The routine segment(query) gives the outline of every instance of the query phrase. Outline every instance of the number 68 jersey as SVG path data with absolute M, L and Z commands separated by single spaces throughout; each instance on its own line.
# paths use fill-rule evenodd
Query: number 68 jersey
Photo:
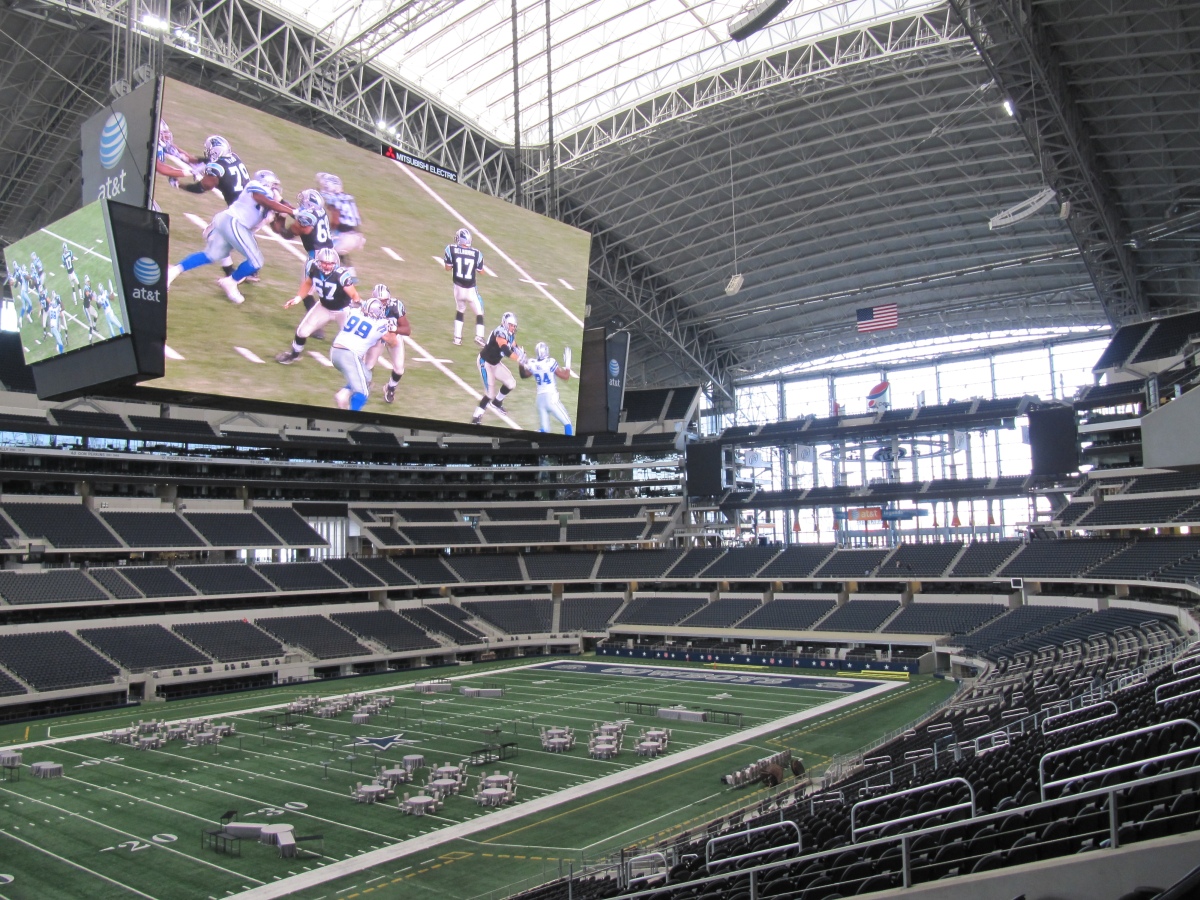
M 388 317 L 378 318 L 369 317 L 359 308 L 352 309 L 347 316 L 344 326 L 331 346 L 348 350 L 360 357 L 389 333 L 395 330 L 395 322 L 406 314 L 403 304 L 394 299 L 388 309 Z

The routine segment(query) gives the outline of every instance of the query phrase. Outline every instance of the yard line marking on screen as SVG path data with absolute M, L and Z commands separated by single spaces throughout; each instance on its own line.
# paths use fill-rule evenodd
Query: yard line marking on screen
M 574 291 L 575 289 L 568 282 L 561 278 L 558 278 L 559 283 L 563 285 L 563 287 L 569 290 Z
M 448 202 L 429 186 L 413 171 L 407 166 L 399 161 L 394 161 L 397 167 L 448 212 L 461 221 L 479 238 L 483 241 L 516 271 L 520 278 L 533 281 L 532 276 L 502 250 L 497 245 L 470 222 Z M 573 322 L 581 328 L 585 327 L 583 321 L 548 291 L 543 287 L 539 287 L 535 284 L 536 290 L 556 306 Z
M 430 363 L 445 375 L 455 382 L 464 390 L 477 400 L 483 395 L 474 390 L 461 378 L 441 363 L 427 351 L 408 336 L 402 339 L 408 344 L 423 358 L 419 361 L 425 361 Z M 503 412 L 497 412 L 491 405 L 487 408 L 494 412 L 514 429 L 521 429 L 520 425 Z
M 164 356 L 167 358 L 178 361 L 185 361 L 185 357 L 167 345 L 164 344 Z
M 81 871 L 114 885 L 140 897 L 147 898 L 147 900 L 158 900 L 153 897 L 86 867 L 56 854 L 42 847 L 22 839 L 1 828 L 0 834 L 49 856 Z
M 524 283 L 528 283 L 533 285 L 537 287 L 544 287 L 549 283 L 540 282 L 531 279 L 523 278 L 519 279 Z
M 333 363 L 319 351 L 308 350 L 309 357 L 310 356 L 323 366 L 333 368 Z
M 235 345 L 233 349 L 243 357 L 252 363 L 261 364 L 265 364 L 264 361 L 250 350 L 246 348 Z
M 107 262 L 112 263 L 111 258 L 100 253 L 86 246 L 69 239 L 61 236 L 46 228 L 42 228 L 42 232 L 49 235 L 57 240 L 67 243 L 78 248 L 84 252 Z
M 483 396 L 481 392 L 473 389 L 465 382 L 410 337 L 403 338 L 422 358 L 418 361 L 429 362 L 468 393 L 477 402 Z M 265 234 L 301 260 L 307 260 L 307 255 L 301 250 L 272 232 Z M 198 216 L 189 213 L 185 215 L 200 228 L 207 228 L 208 223 Z M 498 413 L 512 428 L 520 430 L 523 427 L 503 413 Z M 328 360 L 313 351 L 309 351 L 324 360 L 326 365 L 332 365 Z
M 402 257 L 397 254 L 392 248 L 385 246 L 381 246 L 381 250 L 387 255 L 395 261 L 402 262 L 404 261 Z

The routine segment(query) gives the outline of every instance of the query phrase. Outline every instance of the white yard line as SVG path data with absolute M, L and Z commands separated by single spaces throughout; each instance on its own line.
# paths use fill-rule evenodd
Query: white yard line
M 381 250 L 387 255 L 395 261 L 400 262 L 404 261 L 391 247 L 381 246 Z
M 324 867 L 318 870 L 280 880 L 236 895 L 243 900 L 273 900 L 338 878 L 347 876 L 490 829 L 498 825 L 507 824 L 602 791 L 748 741 L 901 687 L 901 682 L 880 684 L 865 691 L 834 700 L 827 704 L 779 719 L 685 750 L 663 756 L 631 769 L 613 774 L 542 797 L 510 806 L 480 817 Z
M 12 834 L 4 829 L 0 829 L 0 834 L 55 859 L 70 866 L 109 883 L 147 900 L 158 900 L 153 897 L 88 868 L 78 863 L 74 862 Z
M 527 272 L 449 203 L 423 181 L 410 167 L 399 161 L 394 161 L 399 169 L 455 218 L 463 223 L 480 239 L 516 271 L 520 279 L 531 282 L 539 292 L 556 306 L 574 323 L 581 328 L 585 327 L 583 321 L 548 291 Z
M 86 246 L 59 235 L 43 227 L 42 232 L 43 232 L 58 240 L 69 244 L 80 249 L 84 252 L 110 263 L 112 262 L 111 258 L 99 253 L 92 249 Z

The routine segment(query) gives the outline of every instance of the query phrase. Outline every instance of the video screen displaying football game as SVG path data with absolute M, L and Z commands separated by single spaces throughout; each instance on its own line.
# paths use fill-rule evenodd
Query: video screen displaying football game
M 145 383 L 150 387 L 454 422 L 564 433 L 576 419 L 590 236 L 578 230 L 450 181 L 169 79 L 164 88 L 154 200 L 171 218 L 171 259 L 165 377 Z
M 120 287 L 104 221 L 101 201 L 97 201 L 4 248 L 5 274 L 12 305 L 5 318 L 16 319 L 26 363 L 31 364 L 125 334 L 126 317 Z

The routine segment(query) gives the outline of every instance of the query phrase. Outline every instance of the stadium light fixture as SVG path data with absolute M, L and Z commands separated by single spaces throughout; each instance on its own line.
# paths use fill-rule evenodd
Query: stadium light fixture
M 1006 98 L 1004 100 L 1002 105 L 1004 110 L 1009 117 L 1015 117 L 1015 107 L 1011 100 Z
M 161 17 L 150 13 L 145 13 L 141 20 L 141 24 L 149 31 L 165 33 L 170 30 L 170 23 Z
M 735 41 L 742 41 L 768 26 L 771 22 L 780 15 L 789 4 L 791 0 L 760 0 L 750 4 L 743 15 L 730 23 L 729 35 Z

